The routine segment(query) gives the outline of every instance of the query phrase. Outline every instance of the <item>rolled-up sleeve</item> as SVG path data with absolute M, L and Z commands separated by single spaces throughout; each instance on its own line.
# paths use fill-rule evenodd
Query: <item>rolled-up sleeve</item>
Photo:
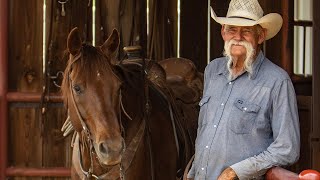
M 298 160 L 300 152 L 300 136 L 299 125 L 298 112 L 295 92 L 292 84 L 291 80 L 287 79 L 280 82 L 277 87 L 275 87 L 272 93 L 272 106 L 270 110 L 270 118 L 273 134 L 273 138 L 274 140 L 266 150 L 255 156 L 251 157 L 232 165 L 231 167 L 236 173 L 240 179 L 251 179 L 265 174 L 268 169 L 274 166 L 286 166 L 292 164 Z
M 194 178 L 195 176 L 195 172 L 194 165 L 192 162 L 192 165 L 188 173 L 187 178 Z

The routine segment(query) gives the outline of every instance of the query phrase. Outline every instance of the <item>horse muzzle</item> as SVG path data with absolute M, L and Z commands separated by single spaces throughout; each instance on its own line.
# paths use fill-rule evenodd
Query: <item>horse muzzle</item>
M 101 164 L 109 166 L 119 164 L 121 161 L 121 157 L 124 151 L 125 147 L 125 143 L 122 137 L 118 140 L 116 140 L 112 139 L 104 141 L 100 141 L 99 143 L 94 143 L 94 147 L 98 158 Z

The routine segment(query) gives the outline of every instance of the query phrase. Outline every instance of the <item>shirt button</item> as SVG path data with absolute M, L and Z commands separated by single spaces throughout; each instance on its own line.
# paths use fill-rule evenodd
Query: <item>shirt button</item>
M 247 111 L 247 108 L 246 107 L 242 108 L 245 110 L 243 111 Z
M 207 150 L 209 147 L 210 146 L 206 146 Z
M 221 103 L 221 106 L 224 106 L 224 103 Z
M 230 85 L 233 83 L 231 82 L 227 83 Z
M 204 168 L 201 168 L 201 170 L 204 170 Z
M 214 127 L 217 127 L 217 125 L 214 125 Z

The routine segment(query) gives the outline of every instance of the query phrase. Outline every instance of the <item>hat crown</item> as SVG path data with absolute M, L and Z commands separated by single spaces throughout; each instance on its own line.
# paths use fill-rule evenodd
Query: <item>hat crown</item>
M 237 17 L 249 19 L 254 20 L 256 21 L 262 17 L 264 12 L 259 3 L 258 0 L 231 0 L 227 14 L 227 17 Z

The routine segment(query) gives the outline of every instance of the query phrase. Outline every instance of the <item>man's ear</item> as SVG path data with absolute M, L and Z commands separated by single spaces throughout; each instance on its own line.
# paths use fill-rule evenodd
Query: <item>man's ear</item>
M 225 41 L 225 25 L 222 25 L 221 30 L 221 35 L 224 41 Z
M 258 38 L 258 44 L 261 44 L 265 41 L 267 33 L 267 29 L 263 28 Z

